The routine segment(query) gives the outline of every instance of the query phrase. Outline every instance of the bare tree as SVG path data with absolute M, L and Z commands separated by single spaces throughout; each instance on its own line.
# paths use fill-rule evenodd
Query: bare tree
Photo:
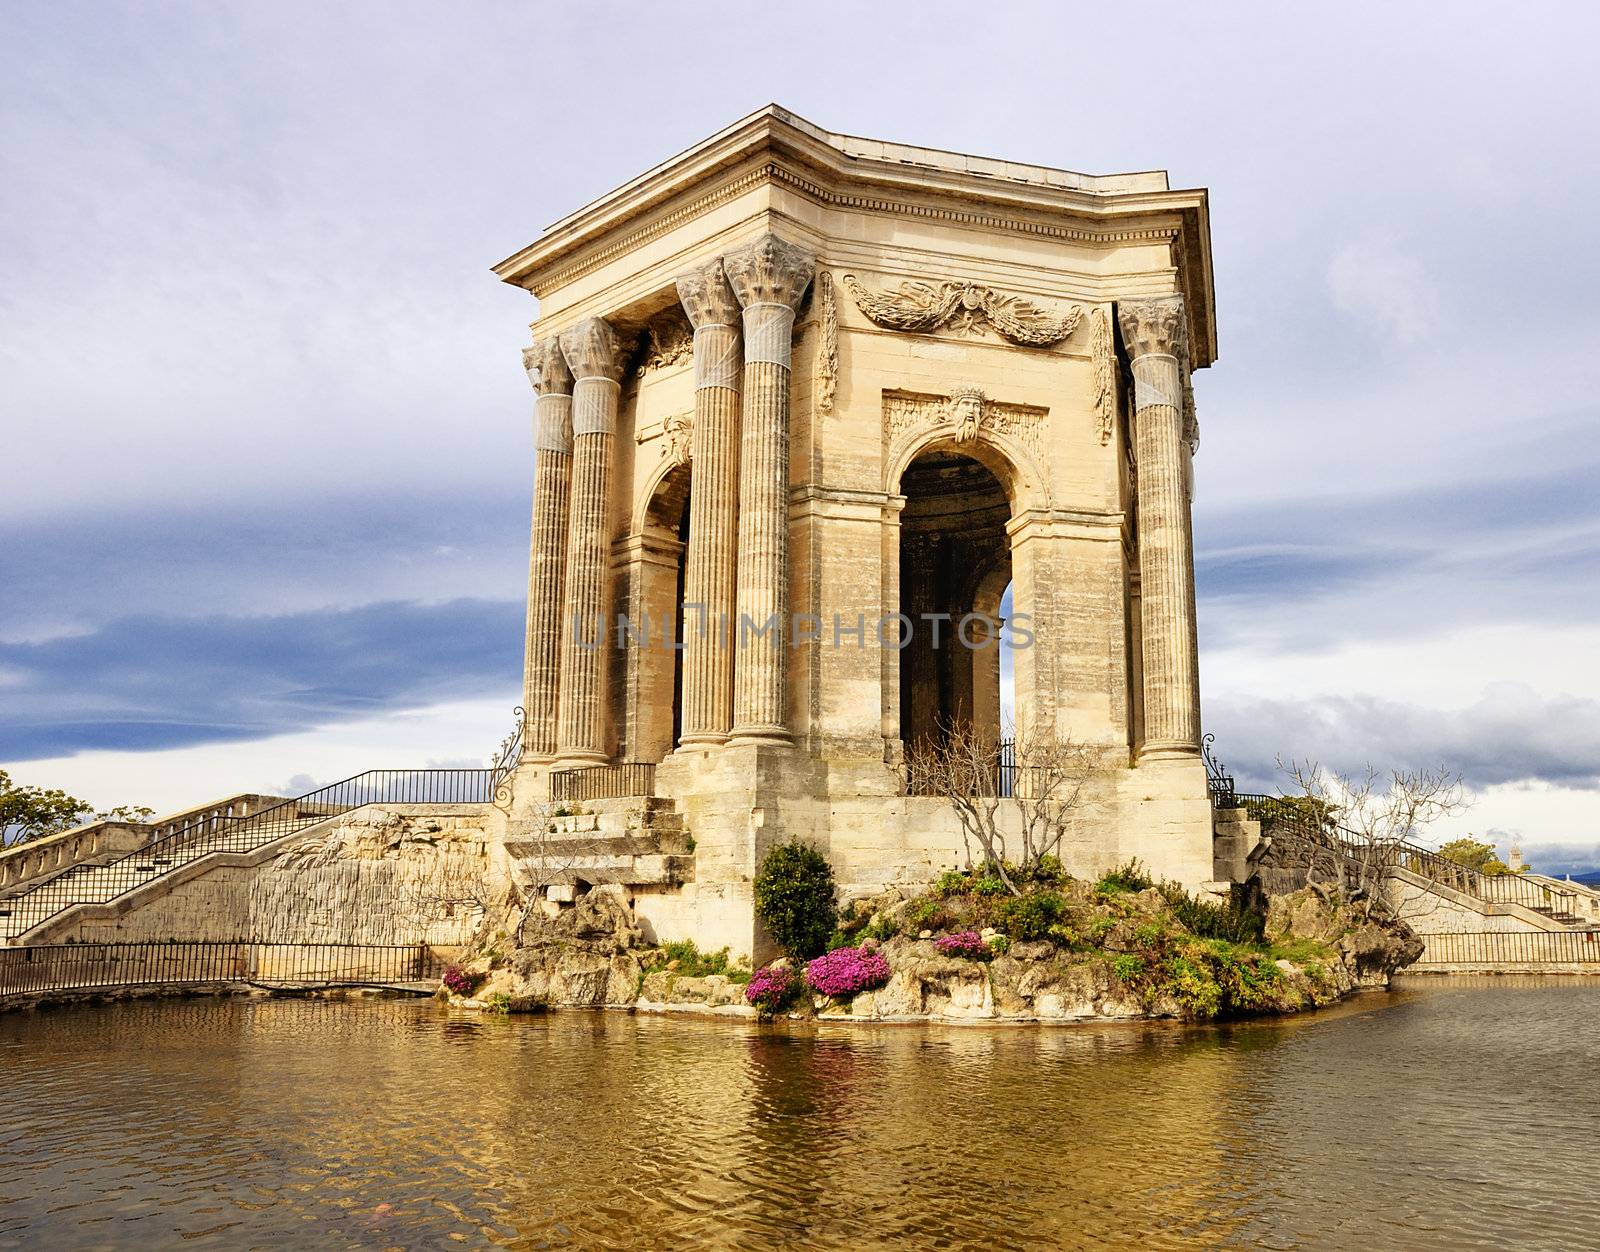
M 514 824 L 514 837 L 507 842 L 515 904 L 521 910 L 514 934 L 515 945 L 522 947 L 527 926 L 541 907 L 540 903 L 550 886 L 574 884 L 582 877 L 583 862 L 606 853 L 608 840 L 597 833 L 571 832 L 561 830 L 560 818 L 580 815 L 574 806 L 545 800 L 531 807 L 526 818 Z
M 1403 863 L 1405 843 L 1420 836 L 1428 826 L 1467 807 L 1462 778 L 1447 768 L 1381 771 L 1370 765 L 1355 775 L 1326 770 L 1318 762 L 1278 758 L 1278 768 L 1293 784 L 1296 794 L 1285 796 L 1283 803 L 1297 810 L 1304 833 L 1311 834 L 1312 862 L 1308 880 L 1315 886 L 1322 880 L 1336 885 L 1369 916 L 1375 903 L 1382 899 L 1382 886 L 1391 866 Z
M 949 803 L 959 819 L 970 864 L 975 846 L 982 866 L 1015 894 L 1021 894 L 1012 871 L 1032 872 L 1045 857 L 1058 857 L 1074 811 L 1080 807 L 1088 781 L 1097 769 L 1096 756 L 1083 745 L 1039 733 L 1017 735 L 1010 760 L 1003 760 L 1000 740 L 963 723 L 942 723 L 934 736 L 913 743 L 906 755 L 908 793 L 942 799 Z M 1015 826 L 1015 844 L 1006 828 Z

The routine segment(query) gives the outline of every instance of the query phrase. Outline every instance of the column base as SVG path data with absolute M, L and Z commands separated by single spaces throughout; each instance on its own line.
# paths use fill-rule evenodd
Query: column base
M 1148 761 L 1183 760 L 1200 760 L 1199 745 L 1177 740 L 1147 741 L 1140 749 L 1136 758 L 1138 765 Z
M 794 737 L 788 729 L 780 725 L 754 725 L 734 728 L 727 741 L 729 747 L 767 746 L 790 747 L 794 745 Z
M 681 736 L 674 750 L 689 749 L 702 749 L 720 746 L 728 742 L 729 732 L 708 732 L 693 732 Z
M 551 763 L 551 770 L 557 771 L 608 765 L 611 760 L 601 753 L 574 752 L 572 753 L 558 753 Z

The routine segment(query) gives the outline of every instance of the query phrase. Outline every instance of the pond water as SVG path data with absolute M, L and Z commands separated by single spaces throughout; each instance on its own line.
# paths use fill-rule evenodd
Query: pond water
M 1052 1028 L 789 1027 L 592 1012 L 482 1019 L 448 1015 L 431 1002 L 387 1000 L 201 999 L 76 1006 L 0 1015 L 0 1247 L 613 1247 L 1046 1248 L 1077 1247 L 1600 1248 L 1593 1198 L 1600 1105 L 1600 979 L 1413 980 L 1317 1016 L 1213 1027 L 1107 1026 Z

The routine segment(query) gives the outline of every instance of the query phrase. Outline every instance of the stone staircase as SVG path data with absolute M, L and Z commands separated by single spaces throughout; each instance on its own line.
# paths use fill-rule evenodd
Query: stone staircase
M 516 875 L 526 883 L 542 890 L 547 900 L 570 901 L 582 887 L 617 884 L 627 887 L 668 886 L 693 880 L 693 842 L 671 800 L 651 796 L 588 801 L 570 807 L 578 809 L 513 823 L 505 845 Z
M 73 909 L 90 908 L 149 894 L 150 883 L 169 883 L 201 871 L 195 863 L 256 854 L 290 837 L 307 833 L 320 823 L 368 804 L 410 804 L 441 805 L 489 802 L 500 777 L 494 769 L 370 770 L 297 797 L 245 797 L 253 802 L 220 810 L 213 804 L 159 824 L 168 833 L 133 848 L 83 845 L 78 860 L 60 872 L 35 873 L 14 885 L 0 901 L 0 944 L 27 943 L 30 932 Z M 82 842 L 79 832 L 67 832 Z

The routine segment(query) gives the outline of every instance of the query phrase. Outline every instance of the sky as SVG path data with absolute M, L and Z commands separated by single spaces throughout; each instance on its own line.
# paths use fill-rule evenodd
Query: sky
M 727 4 L 11 3 L 0 58 L 0 768 L 99 804 L 175 808 L 236 791 L 302 788 L 374 767 L 485 763 L 519 698 L 531 473 L 530 394 L 519 357 L 536 304 L 488 272 L 552 221 L 771 100 L 836 131 L 1100 173 L 1157 168 L 1210 191 L 1220 353 L 1194 381 L 1202 432 L 1195 514 L 1204 725 L 1242 786 L 1275 790 L 1278 754 L 1343 768 L 1443 765 L 1467 777 L 1473 806 L 1432 834 L 1478 833 L 1554 872 L 1600 867 L 1600 266 L 1591 236 L 1600 187 L 1600 122 L 1591 73 L 1600 9 L 1573 5 L 1429 5 Z

